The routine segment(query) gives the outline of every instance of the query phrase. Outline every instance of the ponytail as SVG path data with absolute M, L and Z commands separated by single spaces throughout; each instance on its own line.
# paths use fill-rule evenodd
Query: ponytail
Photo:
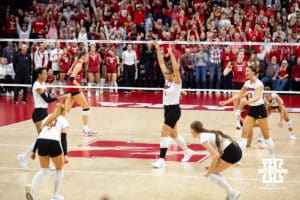
M 49 127 L 50 130 L 54 125 L 54 123 L 53 122 L 64 112 L 65 108 L 64 104 L 58 103 L 57 103 L 53 114 L 50 115 L 47 119 L 42 125 L 41 129 L 45 127 L 45 126 Z
M 38 68 L 34 70 L 32 74 L 32 87 L 34 83 L 36 80 L 37 80 L 39 75 L 43 73 L 44 70 L 46 70 L 46 68 Z
M 216 145 L 221 156 L 223 153 L 223 152 L 221 148 L 221 144 L 220 137 L 221 137 L 225 138 L 229 140 L 234 144 L 238 144 L 230 136 L 225 134 L 221 131 L 217 130 L 209 130 L 204 128 L 202 122 L 198 121 L 195 121 L 191 123 L 191 129 L 195 130 L 195 132 L 199 134 L 203 132 L 211 133 L 215 134 L 216 138 Z

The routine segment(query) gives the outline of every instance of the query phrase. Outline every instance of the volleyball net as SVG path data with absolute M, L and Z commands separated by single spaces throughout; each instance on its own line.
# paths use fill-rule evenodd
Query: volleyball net
M 31 58 L 30 68 L 31 78 L 34 69 L 41 67 L 53 70 L 47 74 L 54 74 L 54 80 L 47 80 L 48 86 L 55 89 L 70 88 L 80 87 L 85 90 L 93 90 L 101 89 L 105 92 L 116 88 L 116 85 L 112 84 L 112 78 L 116 81 L 118 91 L 138 90 L 139 91 L 159 91 L 163 90 L 164 82 L 164 76 L 159 67 L 154 46 L 152 40 L 146 41 L 116 40 L 62 40 L 40 39 L 18 39 L 0 38 L 0 43 L 4 51 L 10 42 L 15 51 L 20 51 L 21 44 L 26 44 Z M 243 67 L 253 65 L 257 71 L 258 77 L 265 85 L 272 89 L 265 92 L 274 92 L 284 94 L 300 94 L 300 44 L 296 42 L 292 43 L 274 42 L 252 42 L 188 41 L 158 41 L 166 63 L 167 65 L 169 61 L 168 47 L 172 48 L 180 67 L 180 72 L 182 81 L 183 91 L 201 93 L 229 93 L 235 91 L 233 85 L 237 79 L 237 76 L 241 76 L 240 71 L 244 71 Z M 83 78 L 81 86 L 66 85 L 67 71 L 71 67 L 73 62 L 77 59 L 80 52 L 85 51 L 90 52 L 91 46 L 95 46 L 95 51 L 99 56 L 97 67 L 96 71 L 91 72 L 89 68 L 92 62 L 96 63 L 91 55 L 88 63 L 83 64 Z M 21 82 L 14 79 L 16 75 L 11 72 L 11 74 L 2 74 L 2 80 L 0 75 L 0 88 L 23 87 L 32 88 L 31 81 Z M 3 53 L 1 58 L 6 57 L 8 58 L 1 61 L 1 66 L 8 65 L 12 62 L 14 70 L 14 73 L 18 73 L 18 64 L 13 62 L 12 58 L 16 54 L 8 55 Z M 117 69 L 111 70 L 112 61 L 114 56 L 118 58 L 115 64 Z M 7 76 L 11 76 L 10 82 L 3 81 Z M 134 56 L 128 56 L 128 51 L 133 52 Z M 127 69 L 130 64 L 134 65 L 131 69 Z M 63 57 L 69 61 L 64 64 Z M 99 72 L 99 76 L 94 75 L 97 70 Z M 108 53 L 113 51 L 113 56 Z M 64 70 L 60 69 L 64 66 Z

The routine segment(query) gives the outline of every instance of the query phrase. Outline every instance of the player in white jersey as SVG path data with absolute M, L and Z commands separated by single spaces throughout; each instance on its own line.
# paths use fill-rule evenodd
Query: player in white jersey
M 34 71 L 33 76 L 33 84 L 32 91 L 34 103 L 34 110 L 32 114 L 32 119 L 35 125 L 38 135 L 41 129 L 42 121 L 48 114 L 47 110 L 48 106 L 48 103 L 56 101 L 57 99 L 66 98 L 70 96 L 71 95 L 64 95 L 57 97 L 53 97 L 49 96 L 47 90 L 46 86 L 45 81 L 47 78 L 47 73 L 46 68 L 38 68 Z M 26 152 L 18 155 L 18 159 L 22 168 L 27 169 L 28 169 L 27 158 L 32 151 L 33 147 L 32 143 L 28 148 Z
M 274 110 L 278 110 L 280 114 L 280 120 L 278 125 L 281 129 L 283 126 L 283 125 L 284 120 L 287 124 L 288 130 L 290 134 L 290 138 L 291 140 L 295 140 L 296 138 L 295 134 L 293 130 L 292 123 L 290 119 L 286 110 L 286 108 L 282 99 L 278 94 L 272 93 L 265 93 L 264 95 L 264 99 L 267 110 L 268 115 L 270 115 Z
M 205 176 L 209 178 L 218 184 L 226 190 L 227 194 L 226 200 L 236 200 L 240 196 L 240 192 L 234 189 L 228 184 L 224 178 L 220 173 L 221 172 L 230 167 L 241 159 L 242 155 L 241 149 L 237 143 L 229 136 L 218 130 L 208 130 L 204 128 L 202 122 L 198 121 L 193 121 L 190 126 L 192 135 L 194 139 L 200 140 L 200 142 L 206 149 L 212 157 L 212 161 L 209 167 L 206 167 L 207 172 L 206 172 Z
M 64 169 L 63 171 L 64 164 L 68 163 L 67 150 L 67 139 L 66 135 L 69 129 L 69 125 L 67 121 L 64 117 L 65 111 L 65 107 L 62 103 L 57 103 L 53 114 L 47 117 L 43 122 L 40 133 L 35 143 L 34 148 L 32 152 L 31 158 L 35 160 L 35 153 L 37 149 L 40 163 L 40 169 L 35 175 L 31 183 L 25 187 L 27 200 L 33 200 L 36 186 L 46 177 L 49 166 L 50 160 L 51 159 L 55 166 L 56 170 L 56 175 L 54 183 L 54 192 L 53 196 L 50 200 L 64 200 L 63 196 L 59 195 L 59 191 L 64 175 Z
M 185 151 L 184 156 L 181 161 L 185 162 L 189 160 L 193 154 L 193 151 L 188 148 L 184 139 L 181 135 L 178 134 L 177 123 L 181 115 L 181 111 L 179 103 L 181 87 L 182 83 L 178 64 L 171 48 L 168 48 L 168 52 L 170 56 L 171 60 L 171 66 L 166 66 L 163 56 L 161 52 L 160 47 L 156 41 L 154 41 L 154 45 L 156 49 L 157 56 L 160 68 L 164 76 L 165 82 L 163 93 L 164 119 L 164 123 L 162 127 L 161 133 L 160 146 L 160 156 L 152 165 L 153 167 L 158 168 L 162 168 L 166 166 L 165 162 L 165 158 L 167 151 L 169 143 L 169 136 Z
M 248 138 L 252 132 L 256 122 L 257 122 L 261 130 L 263 136 L 265 140 L 271 156 L 272 158 L 274 155 L 274 143 L 270 135 L 269 131 L 269 127 L 266 108 L 264 104 L 263 95 L 264 86 L 262 82 L 257 78 L 256 73 L 257 73 L 254 67 L 248 66 L 246 70 L 246 76 L 248 80 L 246 81 L 241 89 L 239 94 L 236 95 L 225 101 L 221 101 L 219 105 L 223 106 L 232 102 L 236 99 L 247 95 L 247 99 L 246 99 L 241 102 L 244 105 L 249 105 L 249 110 L 244 122 L 242 130 L 242 136 L 239 141 L 239 144 L 243 151 L 245 149 L 247 144 Z

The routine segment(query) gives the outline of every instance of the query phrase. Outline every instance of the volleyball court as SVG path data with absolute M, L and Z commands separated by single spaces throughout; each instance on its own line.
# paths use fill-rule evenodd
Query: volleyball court
M 76 102 L 66 117 L 70 127 L 68 135 L 68 154 L 70 162 L 65 165 L 65 176 L 60 190 L 65 199 L 222 199 L 226 196 L 224 190 L 205 177 L 205 167 L 210 164 L 211 159 L 207 150 L 198 141 L 193 139 L 190 130 L 190 123 L 196 120 L 202 121 L 207 129 L 220 130 L 237 140 L 241 134 L 241 130 L 236 129 L 236 118 L 233 105 L 220 106 L 219 102 L 231 97 L 236 90 L 229 89 L 223 73 L 220 86 L 217 90 L 215 84 L 211 89 L 203 88 L 203 84 L 197 89 L 195 70 L 186 70 L 183 74 L 183 87 L 180 102 L 182 113 L 178 125 L 179 132 L 185 139 L 188 145 L 194 152 L 188 162 L 180 162 L 184 156 L 184 151 L 170 139 L 169 149 L 166 158 L 167 167 L 156 169 L 151 166 L 152 162 L 159 157 L 159 139 L 161 127 L 163 120 L 162 89 L 163 83 L 162 74 L 154 73 L 152 79 L 148 79 L 149 72 L 146 72 L 145 65 L 139 64 L 132 80 L 124 76 L 124 69 L 115 75 L 117 85 L 112 81 L 112 73 L 108 80 L 107 65 L 101 64 L 99 81 L 89 81 L 89 72 L 85 71 L 81 88 L 90 107 L 89 116 L 89 127 L 97 132 L 95 135 L 82 135 L 82 110 Z M 287 84 L 282 91 L 270 91 L 266 93 L 278 93 L 283 100 L 296 135 L 296 140 L 290 138 L 289 132 L 286 124 L 281 128 L 277 127 L 280 117 L 278 110 L 268 118 L 271 134 L 275 144 L 275 158 L 283 162 L 270 168 L 266 167 L 263 162 L 269 156 L 265 145 L 258 145 L 256 140 L 259 130 L 254 128 L 253 138 L 251 146 L 244 151 L 240 165 L 235 165 L 223 173 L 230 185 L 241 192 L 240 199 L 268 198 L 275 199 L 297 199 L 297 190 L 300 184 L 300 174 L 297 169 L 300 163 L 298 137 L 300 119 L 299 114 L 300 110 L 299 91 L 290 91 Z M 29 92 L 26 104 L 14 104 L 12 96 L 0 97 L 1 109 L 0 117 L 1 121 L 0 134 L 1 148 L 1 197 L 8 199 L 25 199 L 24 186 L 29 183 L 39 167 L 38 161 L 27 160 L 29 169 L 21 168 L 16 156 L 23 152 L 36 138 L 36 131 L 31 116 L 34 106 L 32 94 Z M 55 172 L 49 171 L 46 180 L 36 187 L 35 199 L 49 199 L 53 191 L 52 187 Z M 192 50 L 192 54 L 197 54 L 199 45 L 208 48 L 213 44 L 204 42 L 170 42 L 158 43 L 163 46 L 169 43 L 183 46 Z M 65 79 L 61 80 L 57 76 L 57 83 L 47 86 L 51 95 L 62 95 L 67 87 L 72 88 L 66 84 Z M 117 49 L 122 42 L 110 41 L 112 45 L 105 45 L 109 41 L 88 41 L 92 45 L 96 44 L 96 49 L 99 53 L 102 45 Z M 152 42 L 131 42 L 124 42 L 132 45 L 134 50 Z M 234 44 L 219 42 L 218 45 L 224 49 Z M 50 103 L 48 110 L 49 114 L 53 112 L 56 103 Z M 0 86 L 11 87 L 25 86 L 20 84 L 9 85 L 3 84 Z M 24 84 L 30 92 L 32 85 Z M 244 45 L 253 46 L 247 43 L 240 43 L 241 49 Z M 209 73 L 207 76 L 207 85 L 209 85 Z M 291 48 L 297 45 L 291 43 Z M 105 49 L 106 54 L 111 50 Z M 216 73 L 214 81 L 218 78 Z M 259 43 L 255 45 L 267 45 Z

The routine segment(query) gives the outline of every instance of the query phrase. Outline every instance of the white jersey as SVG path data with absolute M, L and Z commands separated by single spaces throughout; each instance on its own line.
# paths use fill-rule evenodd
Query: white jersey
M 177 84 L 174 82 L 165 81 L 165 85 L 163 91 L 163 105 L 174 105 L 179 104 L 180 98 L 181 84 Z
M 51 67 L 53 71 L 59 71 L 59 66 L 58 61 L 59 55 L 60 57 L 63 53 L 63 50 L 62 49 L 58 49 L 56 48 L 52 50 L 50 54 L 50 60 L 52 63 Z
M 203 132 L 202 134 L 201 132 L 200 139 L 200 143 L 203 144 L 207 141 L 218 151 L 218 149 L 216 143 L 216 134 L 207 132 Z M 220 140 L 220 146 L 223 152 L 231 143 L 231 141 L 229 139 L 221 137 L 222 136 L 219 136 Z
M 61 133 L 63 129 L 69 127 L 69 123 L 67 121 L 63 116 L 59 116 L 53 123 L 53 127 L 51 127 L 51 128 L 47 126 L 43 127 L 38 137 L 38 138 L 42 139 L 46 139 L 60 141 L 61 139 Z M 49 116 L 43 120 L 43 123 L 47 120 Z
M 41 89 L 45 91 L 46 91 L 47 88 L 45 83 L 44 82 L 40 83 L 39 81 L 35 81 L 32 89 L 34 103 L 34 107 L 37 108 L 46 108 L 46 109 L 48 108 L 48 104 L 37 91 L 37 89 Z
M 247 96 L 248 100 L 253 99 L 251 98 L 255 97 L 257 90 L 257 88 L 261 87 L 263 88 L 264 86 L 262 82 L 258 79 L 253 83 L 251 83 L 250 80 L 247 80 L 244 85 L 247 89 Z M 263 91 L 261 95 L 259 98 L 256 102 L 249 104 L 249 106 L 257 106 L 262 105 L 264 104 L 263 93 Z
M 271 107 L 278 107 L 279 105 L 276 99 L 276 96 L 278 96 L 274 93 L 272 93 L 271 96 L 271 102 L 270 102 L 266 100 L 266 106 Z M 283 104 L 283 100 L 280 98 L 282 104 Z

